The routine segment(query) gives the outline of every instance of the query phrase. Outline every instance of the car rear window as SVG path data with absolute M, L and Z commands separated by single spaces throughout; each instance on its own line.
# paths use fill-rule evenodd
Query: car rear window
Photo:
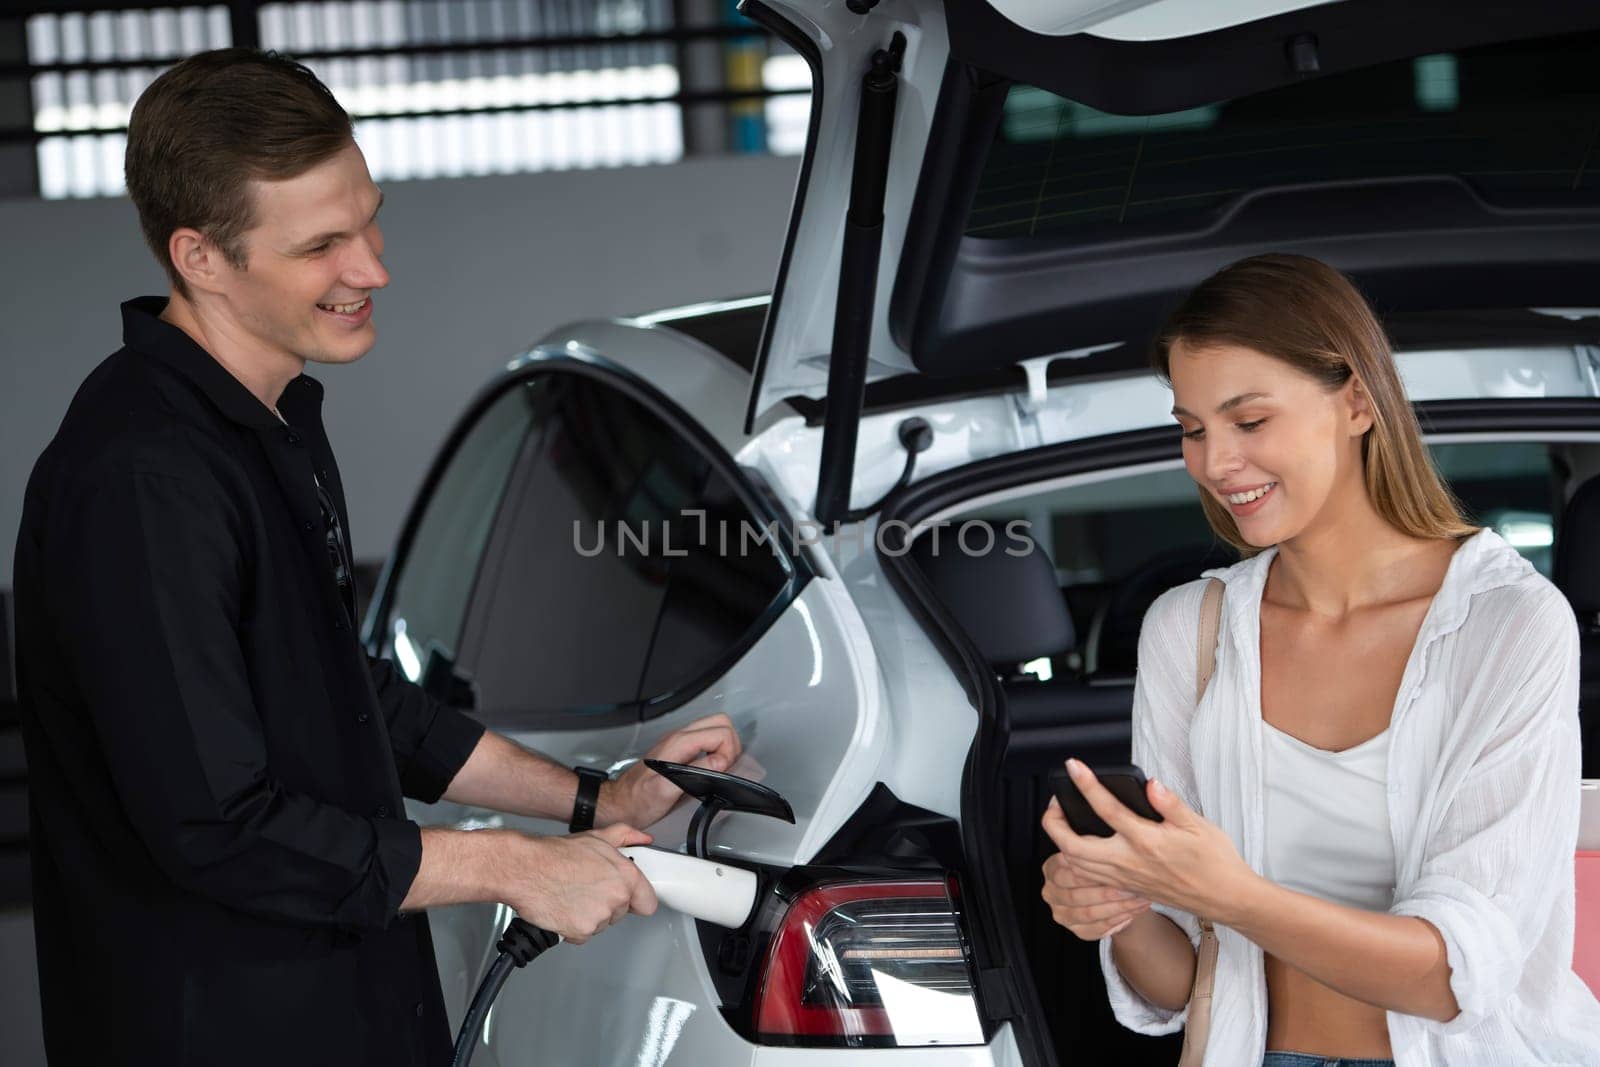
M 1101 112 L 1028 85 L 1013 85 L 966 226 L 975 238 L 1016 238 L 1073 232 L 1086 240 L 1151 227 L 1193 226 L 1249 190 L 1312 182 L 1445 174 L 1460 176 L 1489 201 L 1513 206 L 1600 193 L 1596 141 L 1600 126 L 1600 34 L 1588 33 L 1422 56 L 1356 70 L 1171 114 L 1128 117 Z

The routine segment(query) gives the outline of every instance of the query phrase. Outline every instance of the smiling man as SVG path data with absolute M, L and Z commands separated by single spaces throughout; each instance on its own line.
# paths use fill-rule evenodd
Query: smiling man
M 580 943 L 628 914 L 654 911 L 653 891 L 617 848 L 650 840 L 642 831 L 680 799 L 677 789 L 639 764 L 615 780 L 571 771 L 489 732 L 368 657 L 359 642 L 342 482 L 320 419 L 321 390 L 304 365 L 351 363 L 375 344 L 375 296 L 389 282 L 378 215 L 381 202 L 343 109 L 306 67 L 272 54 L 232 48 L 189 58 L 159 77 L 138 101 L 129 126 L 126 179 L 147 240 L 169 277 L 171 293 L 122 305 L 123 345 L 86 379 L 28 484 L 15 565 L 19 688 L 29 771 L 35 922 L 46 1045 L 51 1064 L 445 1064 L 452 1052 L 424 908 L 457 902 L 504 902 L 535 923 Z M 422 828 L 405 817 L 403 796 L 570 821 L 571 837 Z M 648 755 L 725 770 L 741 752 L 732 724 L 719 714 L 665 737 Z

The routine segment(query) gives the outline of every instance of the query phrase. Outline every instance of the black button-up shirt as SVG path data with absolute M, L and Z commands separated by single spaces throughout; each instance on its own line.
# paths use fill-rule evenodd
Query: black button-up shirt
M 319 480 L 343 535 L 348 526 L 340 477 L 320 421 L 321 386 L 303 375 L 290 383 L 278 404 L 287 426 L 181 330 L 160 320 L 162 297 L 123 304 L 124 342 L 83 384 L 28 483 L 15 565 L 18 681 L 29 776 L 35 919 L 46 1045 L 52 1064 L 447 1064 L 451 1048 L 426 917 L 396 915 L 421 863 L 420 828 L 404 818 L 402 795 L 436 800 L 477 743 L 483 729 L 364 654 L 333 563 Z

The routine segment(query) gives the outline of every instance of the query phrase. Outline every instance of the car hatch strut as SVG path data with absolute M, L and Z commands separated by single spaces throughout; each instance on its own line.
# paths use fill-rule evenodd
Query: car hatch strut
M 863 78 L 849 204 L 845 224 L 833 334 L 815 512 L 824 527 L 843 521 L 848 513 L 859 422 L 862 411 L 882 237 L 883 210 L 900 69 L 906 45 L 904 34 L 896 31 L 888 48 L 876 51 Z

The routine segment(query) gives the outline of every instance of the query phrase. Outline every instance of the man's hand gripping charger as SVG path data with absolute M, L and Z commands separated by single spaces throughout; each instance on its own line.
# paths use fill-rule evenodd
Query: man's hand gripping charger
M 716 862 L 645 846 L 627 846 L 618 850 L 633 861 L 651 884 L 659 903 L 689 916 L 734 929 L 743 925 L 754 908 L 758 882 L 754 872 Z
M 633 861 L 651 884 L 659 903 L 692 917 L 730 928 L 741 927 L 754 909 L 759 880 L 753 872 L 713 861 L 644 846 L 629 846 L 618 850 Z M 511 970 L 525 965 L 560 940 L 557 935 L 514 917 L 497 946 L 500 954 L 476 992 L 459 1033 L 452 1062 L 453 1067 L 467 1067 L 489 1009 Z

